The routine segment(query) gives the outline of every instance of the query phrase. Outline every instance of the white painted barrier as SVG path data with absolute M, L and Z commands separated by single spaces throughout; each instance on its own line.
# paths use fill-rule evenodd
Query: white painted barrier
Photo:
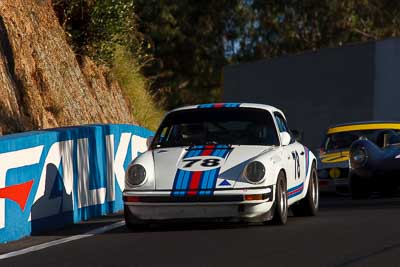
M 122 192 L 124 185 L 124 174 L 129 162 L 146 149 L 146 138 L 154 133 L 146 129 L 133 125 L 111 124 L 93 125 L 54 129 L 17 134 L 0 137 L 0 243 L 16 240 L 34 233 L 60 228 L 64 225 L 115 212 L 123 209 Z

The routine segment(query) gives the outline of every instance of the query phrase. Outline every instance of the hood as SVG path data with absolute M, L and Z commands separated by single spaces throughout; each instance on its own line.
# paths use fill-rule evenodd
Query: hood
M 378 169 L 380 167 L 382 167 L 383 170 L 395 171 L 399 171 L 400 169 L 400 147 L 398 146 L 388 146 L 384 151 L 383 163 L 382 161 L 381 164 L 383 166 L 378 165 Z
M 153 150 L 153 154 L 155 169 L 156 190 L 172 190 L 175 195 L 195 194 L 204 195 L 210 194 L 217 188 L 233 188 L 242 171 L 249 159 L 256 157 L 262 153 L 272 148 L 265 146 L 243 146 L 211 145 L 209 146 L 177 147 L 169 148 L 162 148 Z
M 388 146 L 383 149 L 377 146 L 373 143 L 357 143 L 366 148 L 367 154 L 367 162 L 363 167 L 377 171 L 387 172 L 396 171 L 400 171 L 400 147 L 394 145 Z

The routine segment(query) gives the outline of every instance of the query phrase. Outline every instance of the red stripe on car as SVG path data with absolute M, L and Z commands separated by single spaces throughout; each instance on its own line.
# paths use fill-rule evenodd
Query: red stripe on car
M 205 146 L 205 147 L 203 151 L 202 150 L 201 156 L 206 156 L 210 155 L 213 151 L 215 147 L 215 145 L 209 145 Z
M 220 108 L 224 107 L 225 104 L 223 103 L 216 103 L 215 105 L 214 103 L 214 108 Z
M 201 171 L 195 171 L 197 172 L 193 172 L 192 175 L 191 181 L 189 187 L 188 195 L 195 195 L 199 192 L 198 191 L 200 180 L 202 173 Z
M 295 190 L 288 193 L 288 195 L 290 195 L 294 194 L 303 190 L 303 186 Z

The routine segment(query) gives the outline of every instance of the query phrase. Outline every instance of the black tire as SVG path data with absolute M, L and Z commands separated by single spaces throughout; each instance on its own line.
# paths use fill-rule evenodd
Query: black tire
M 319 184 L 316 167 L 314 162 L 311 168 L 310 177 L 308 184 L 308 188 L 306 196 L 302 199 L 296 203 L 294 203 L 291 207 L 294 216 L 315 216 L 317 213 L 319 206 Z
M 370 179 L 365 177 L 361 177 L 353 173 L 350 176 L 350 186 L 352 199 L 364 199 L 369 197 L 371 193 L 371 185 L 369 180 Z
M 141 231 L 146 230 L 148 229 L 150 225 L 146 223 L 146 222 L 133 217 L 129 210 L 127 206 L 124 206 L 124 214 L 125 224 L 128 229 L 132 231 Z
M 273 213 L 272 223 L 278 225 L 285 225 L 287 221 L 288 211 L 287 185 L 286 180 L 285 174 L 281 171 L 278 176 L 277 182 L 276 183 L 275 196 L 274 215 Z

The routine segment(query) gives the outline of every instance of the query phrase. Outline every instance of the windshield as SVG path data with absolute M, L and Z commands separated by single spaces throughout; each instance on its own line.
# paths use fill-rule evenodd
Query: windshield
M 400 133 L 399 131 L 389 130 L 385 130 L 381 132 L 380 132 L 377 139 L 377 145 L 383 147 L 392 145 L 397 146 L 399 146 L 400 144 Z
M 222 108 L 218 109 L 207 109 L 185 110 L 171 113 L 165 118 L 157 132 L 151 148 L 217 144 L 246 145 L 263 145 L 267 146 L 274 145 L 279 145 L 279 141 L 271 114 L 264 110 L 248 108 L 233 109 L 231 108 Z
M 349 149 L 352 143 L 356 140 L 363 138 L 370 140 L 380 147 L 384 147 L 386 145 L 395 144 L 400 143 L 400 138 L 398 130 L 391 130 L 369 130 L 359 131 L 343 132 L 332 134 L 327 136 L 324 143 L 323 148 L 326 152 L 327 151 L 342 149 Z

